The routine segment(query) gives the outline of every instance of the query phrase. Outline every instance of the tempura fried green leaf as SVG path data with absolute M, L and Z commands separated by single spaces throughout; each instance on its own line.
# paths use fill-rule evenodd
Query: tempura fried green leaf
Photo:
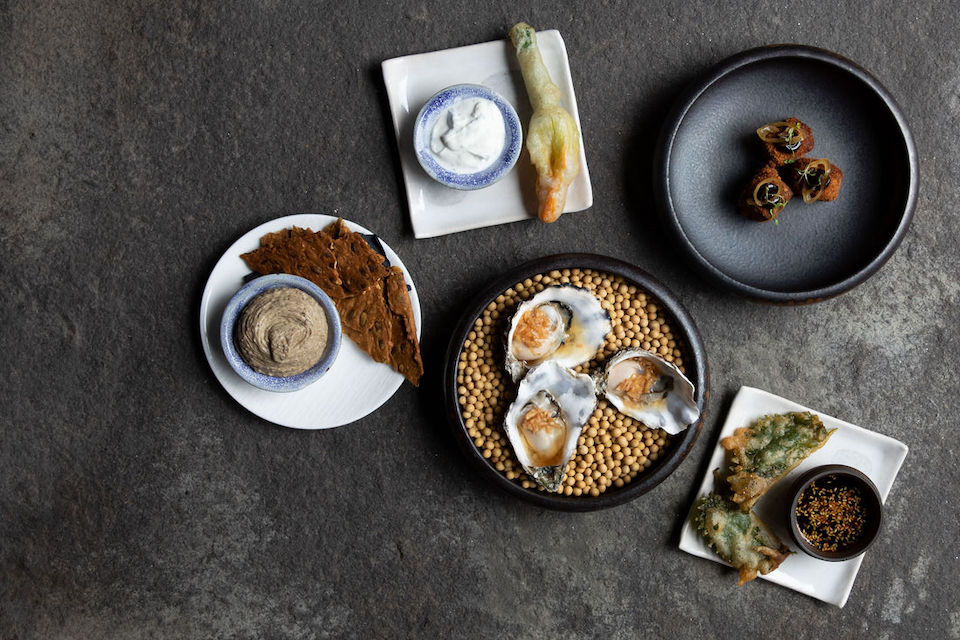
M 700 498 L 694 507 L 693 518 L 694 525 L 710 547 L 722 559 L 739 570 L 738 587 L 754 579 L 759 574 L 765 575 L 776 569 L 791 552 L 767 526 L 752 512 L 744 513 L 734 504 L 717 493 L 711 493 Z
M 803 461 L 809 455 L 824 445 L 832 433 L 826 429 L 818 416 L 807 411 L 763 416 L 750 426 L 737 429 L 734 434 L 721 440 L 721 444 L 729 453 L 729 464 L 725 474 L 726 480 L 733 493 L 732 500 L 739 505 L 742 511 L 747 512 L 769 488 Z

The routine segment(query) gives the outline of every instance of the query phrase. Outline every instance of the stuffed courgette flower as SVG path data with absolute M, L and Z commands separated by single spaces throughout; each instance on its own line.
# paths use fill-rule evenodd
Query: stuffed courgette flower
M 559 88 L 551 79 L 540 54 L 534 29 L 526 23 L 518 23 L 510 30 L 510 38 L 515 47 L 526 89 L 533 107 L 533 112 L 528 129 L 526 146 L 537 173 L 536 191 L 539 204 L 538 217 L 545 222 L 553 222 L 563 213 L 568 187 L 580 171 L 579 158 L 580 138 L 577 126 L 573 118 L 560 104 L 561 93 Z

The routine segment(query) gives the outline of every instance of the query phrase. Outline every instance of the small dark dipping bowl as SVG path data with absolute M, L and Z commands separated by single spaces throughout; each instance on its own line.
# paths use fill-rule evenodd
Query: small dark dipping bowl
M 872 75 L 849 60 L 824 50 L 794 44 L 750 49 L 724 61 L 690 86 L 666 118 L 658 145 L 654 181 L 658 209 L 666 227 L 686 255 L 688 262 L 710 280 L 747 297 L 780 304 L 813 303 L 842 293 L 865 281 L 890 258 L 907 232 L 917 200 L 918 170 L 917 153 L 904 117 L 890 95 Z M 811 126 L 815 145 L 806 157 L 828 159 L 843 170 L 842 186 L 836 201 L 805 204 L 797 194 L 780 213 L 778 223 L 747 220 L 737 210 L 737 196 L 766 160 L 755 130 L 765 123 L 796 117 Z
M 795 482 L 788 518 L 792 535 L 799 548 L 810 556 L 827 561 L 841 561 L 851 559 L 863 553 L 876 538 L 882 523 L 882 503 L 879 492 L 871 480 L 859 470 L 843 465 L 825 465 L 813 469 L 803 475 Z M 811 540 L 807 535 L 812 529 L 824 535 L 830 529 L 830 525 L 818 527 L 813 522 L 827 516 L 825 509 L 817 509 L 809 502 L 819 488 L 819 495 L 815 502 L 823 507 L 825 503 L 836 504 L 837 496 L 859 495 L 861 508 L 845 510 L 847 514 L 856 513 L 863 516 L 863 522 L 853 526 L 860 532 L 849 542 L 832 550 L 825 550 Z M 849 519 L 840 517 L 841 521 L 849 523 Z
M 702 428 L 709 392 L 707 360 L 703 344 L 692 318 L 669 290 L 647 273 L 627 263 L 609 257 L 592 254 L 559 254 L 525 263 L 498 276 L 469 302 L 452 334 L 445 357 L 442 381 L 445 407 L 456 442 L 477 473 L 506 492 L 543 507 L 568 511 L 590 511 L 619 505 L 639 497 L 659 484 L 677 468 L 692 448 Z M 684 362 L 687 376 L 695 386 L 695 400 L 700 410 L 700 418 L 683 432 L 673 437 L 666 453 L 630 483 L 621 488 L 611 488 L 597 496 L 567 496 L 531 488 L 527 489 L 508 479 L 476 448 L 462 417 L 457 394 L 457 367 L 463 345 L 476 320 L 494 299 L 518 282 L 550 271 L 576 268 L 597 270 L 622 277 L 658 300 L 661 308 L 673 319 L 672 330 L 685 343 Z

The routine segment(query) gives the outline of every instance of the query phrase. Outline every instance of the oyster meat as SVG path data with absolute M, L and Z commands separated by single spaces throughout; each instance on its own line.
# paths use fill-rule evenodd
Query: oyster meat
M 694 397 L 694 385 L 671 363 L 650 352 L 642 350 L 624 350 L 610 358 L 597 383 L 600 392 L 623 414 L 635 418 L 651 428 L 660 428 L 672 435 L 680 433 L 699 418 L 700 412 Z
M 572 286 L 552 286 L 543 290 L 519 306 L 511 321 L 507 339 L 506 367 L 515 382 L 520 378 L 525 370 L 548 360 L 554 361 L 562 367 L 573 368 L 593 358 L 604 343 L 606 336 L 612 329 L 610 316 L 595 296 L 585 289 Z
M 596 408 L 597 400 L 594 382 L 588 375 L 575 373 L 562 367 L 551 359 L 529 370 L 519 385 L 516 399 L 509 408 L 505 417 L 505 431 L 519 461 L 527 473 L 539 484 L 549 491 L 557 491 L 561 488 L 567 464 L 575 451 L 582 428 Z

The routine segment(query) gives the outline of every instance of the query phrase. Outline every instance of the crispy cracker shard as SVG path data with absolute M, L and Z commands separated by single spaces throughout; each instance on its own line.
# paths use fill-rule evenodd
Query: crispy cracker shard
M 739 570 L 738 587 L 754 579 L 759 574 L 765 575 L 776 569 L 791 552 L 767 526 L 752 512 L 744 513 L 735 505 L 717 493 L 711 493 L 697 500 L 693 512 L 693 523 L 708 545 L 719 557 Z
M 811 128 L 796 118 L 791 117 L 781 121 L 769 123 L 757 129 L 757 133 L 771 162 L 778 166 L 796 159 L 810 152 L 814 147 L 814 140 Z
M 732 500 L 739 505 L 743 513 L 749 511 L 759 498 L 774 484 L 798 465 L 808 456 L 826 443 L 833 431 L 828 431 L 817 415 L 806 412 L 793 412 L 762 417 L 749 426 L 737 429 L 734 434 L 722 439 L 720 443 L 729 453 L 727 470 L 722 474 L 733 493 Z
M 527 92 L 533 108 L 533 113 L 528 127 L 526 147 L 537 173 L 536 191 L 539 204 L 538 215 L 543 222 L 553 222 L 562 215 L 569 186 L 580 171 L 579 157 L 580 141 L 579 131 L 573 117 L 560 105 L 561 91 L 551 79 L 538 48 L 535 30 L 527 23 L 518 23 L 511 28 L 510 37 L 515 48 Z

